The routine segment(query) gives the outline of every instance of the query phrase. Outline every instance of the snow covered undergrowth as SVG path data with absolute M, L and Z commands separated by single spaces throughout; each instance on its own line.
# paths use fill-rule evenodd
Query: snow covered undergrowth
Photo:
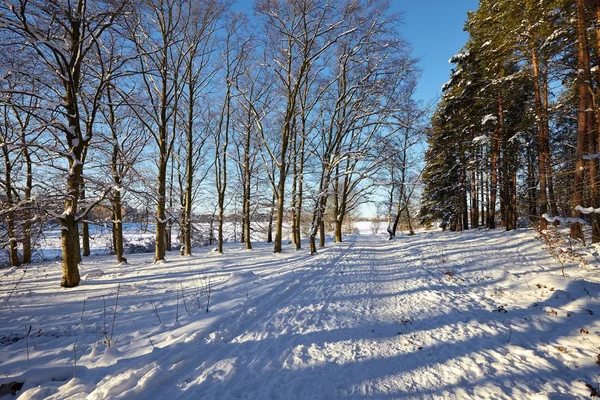
M 149 254 L 128 256 L 130 264 L 117 266 L 110 257 L 91 257 L 82 267 L 83 284 L 73 289 L 57 288 L 61 273 L 58 263 L 31 266 L 19 284 L 21 271 L 3 275 L 0 320 L 0 384 L 24 382 L 18 396 L 23 399 L 104 398 L 260 399 L 445 398 L 537 399 L 588 398 L 600 377 L 600 271 L 595 260 L 585 267 L 566 265 L 567 278 L 562 276 L 560 263 L 551 258 L 533 231 L 505 232 L 476 231 L 460 233 L 423 233 L 389 242 L 382 235 L 349 236 L 345 243 L 331 244 L 314 257 L 287 247 L 283 254 L 273 255 L 271 246 L 260 245 L 250 252 L 230 245 L 224 255 L 202 251 L 187 259 L 171 253 L 169 262 L 154 265 Z M 211 290 L 209 313 L 205 312 L 208 286 Z

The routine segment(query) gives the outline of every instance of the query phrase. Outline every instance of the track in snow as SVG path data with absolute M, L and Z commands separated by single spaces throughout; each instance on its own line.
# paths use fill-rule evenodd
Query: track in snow
M 122 398 L 241 399 L 271 399 L 432 398 L 527 398 L 537 393 L 572 393 L 573 382 L 566 369 L 546 353 L 526 335 L 540 310 L 531 311 L 514 299 L 510 315 L 503 312 L 504 303 L 512 301 L 501 284 L 506 275 L 492 270 L 500 262 L 497 247 L 486 247 L 482 240 L 462 241 L 459 250 L 438 237 L 431 241 L 410 237 L 389 243 L 376 236 L 360 236 L 330 247 L 328 251 L 299 263 L 299 271 L 278 288 L 250 303 L 242 313 L 226 320 L 206 339 L 174 346 L 150 364 L 123 372 L 116 380 L 109 376 L 97 388 L 92 397 L 110 397 L 120 392 Z M 137 383 L 123 391 L 115 384 L 125 378 L 126 373 Z M 516 315 L 526 328 L 513 330 Z M 514 260 L 524 260 L 519 252 Z

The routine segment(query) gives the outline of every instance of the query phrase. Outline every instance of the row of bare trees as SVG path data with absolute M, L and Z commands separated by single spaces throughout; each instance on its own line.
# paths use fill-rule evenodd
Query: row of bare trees
M 233 202 L 242 202 L 242 240 L 250 250 L 253 218 L 268 215 L 274 226 L 274 252 L 282 251 L 285 220 L 290 219 L 292 240 L 300 250 L 305 213 L 312 217 L 308 231 L 311 253 L 317 252 L 316 238 L 320 231 L 320 246 L 325 245 L 324 218 L 327 209 L 335 215 L 335 241 L 341 241 L 343 220 L 383 184 L 391 188 L 399 183 L 387 172 L 416 142 L 410 138 L 419 112 L 411 99 L 418 73 L 408 45 L 398 36 L 399 16 L 391 13 L 389 1 L 256 0 L 253 18 L 238 12 L 227 0 L 81 0 L 55 1 L 9 0 L 0 5 L 0 45 L 9 51 L 0 64 L 0 104 L 2 151 L 2 218 L 11 265 L 30 262 L 32 234 L 52 219 L 61 225 L 63 277 L 61 285 L 71 287 L 78 285 L 81 255 L 90 255 L 88 220 L 92 209 L 101 204 L 112 211 L 113 248 L 119 263 L 125 262 L 123 233 L 124 203 L 154 203 L 156 232 L 155 261 L 162 261 L 174 242 L 172 230 L 178 231 L 183 254 L 192 255 L 194 211 L 213 207 L 217 222 L 217 251 L 223 252 L 225 218 Z M 406 156 L 400 170 L 407 171 Z M 403 177 L 402 190 L 409 186 Z

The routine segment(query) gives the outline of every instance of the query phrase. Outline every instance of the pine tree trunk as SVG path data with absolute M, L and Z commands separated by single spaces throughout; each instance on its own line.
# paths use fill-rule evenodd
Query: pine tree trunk
M 470 187 L 470 194 L 471 206 L 470 213 L 471 225 L 471 229 L 477 229 L 478 227 L 479 216 L 478 199 L 478 194 L 477 175 L 475 167 L 471 168 L 470 179 L 471 180 Z M 471 146 L 471 158 L 475 165 L 477 164 L 477 156 L 475 146 Z
M 495 219 L 496 199 L 497 195 L 498 173 L 499 144 L 499 129 L 497 126 L 492 137 L 491 152 L 490 177 L 489 193 L 488 216 L 487 227 L 490 229 L 496 229 Z
M 546 136 L 544 120 L 544 114 L 542 104 L 542 98 L 540 86 L 540 77 L 538 61 L 536 52 L 532 44 L 530 44 L 531 51 L 531 57 L 533 72 L 533 78 L 535 97 L 535 108 L 538 131 L 538 144 L 537 148 L 538 154 L 538 166 L 539 188 L 538 201 L 540 209 L 540 229 L 547 229 L 547 220 L 542 216 L 548 212 L 547 187 L 547 178 L 546 174 L 548 162 L 546 158 Z
M 578 75 L 578 121 L 576 155 L 576 167 L 574 175 L 574 183 L 572 200 L 571 205 L 572 210 L 571 213 L 572 217 L 581 218 L 581 213 L 575 210 L 575 206 L 583 206 L 584 194 L 584 184 L 586 164 L 584 158 L 587 148 L 587 136 L 589 128 L 588 124 L 589 120 L 587 111 L 589 106 L 589 80 L 591 77 L 585 72 L 590 70 L 589 63 L 589 58 L 587 38 L 587 27 L 585 21 L 585 17 L 584 0 L 577 0 L 577 32 L 578 36 L 577 45 Z M 585 243 L 581 222 L 571 223 L 570 234 L 572 238 L 581 240 Z M 586 66 L 586 59 L 588 62 Z
M 548 69 L 548 65 L 545 64 L 542 76 L 543 78 L 542 83 L 543 105 L 543 112 L 544 124 L 545 138 L 544 138 L 546 166 L 546 173 L 548 193 L 548 198 L 552 215 L 558 215 L 558 207 L 554 188 L 553 179 L 552 159 L 551 157 L 550 144 L 549 109 Z
M 462 219 L 461 224 L 463 230 L 468 230 L 469 213 L 469 209 L 467 195 L 467 160 L 465 151 L 463 149 L 463 145 L 461 142 L 460 146 L 461 169 L 460 177 L 461 183 L 461 215 Z

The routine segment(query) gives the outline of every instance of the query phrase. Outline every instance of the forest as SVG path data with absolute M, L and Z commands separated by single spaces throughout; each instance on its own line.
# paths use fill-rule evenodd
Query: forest
M 112 0 L 38 1 L 18 0 L 0 4 L 0 45 L 4 51 L 0 66 L 0 128 L 2 155 L 0 186 L 2 199 L 2 242 L 12 266 L 30 263 L 37 238 L 52 224 L 61 226 L 63 287 L 79 285 L 78 262 L 90 253 L 90 224 L 101 223 L 112 225 L 112 247 L 118 263 L 124 262 L 123 222 L 142 209 L 156 228 L 155 262 L 165 260 L 165 252 L 179 245 L 186 256 L 196 244 L 194 222 L 203 215 L 214 216 L 218 251 L 223 252 L 223 222 L 234 213 L 242 218 L 242 241 L 249 250 L 252 246 L 252 221 L 263 222 L 276 253 L 281 252 L 284 229 L 289 229 L 292 240 L 300 249 L 302 236 L 308 238 L 311 254 L 325 244 L 324 219 L 334 220 L 336 241 L 341 241 L 343 220 L 376 193 L 387 193 L 388 209 L 396 221 L 389 235 L 394 236 L 400 214 L 407 216 L 419 169 L 412 150 L 422 139 L 420 125 L 424 113 L 412 96 L 420 74 L 416 60 L 400 34 L 400 15 L 391 11 L 390 1 L 255 1 L 252 15 L 237 10 L 228 0 Z
M 342 225 L 366 202 L 376 203 L 388 221 L 389 239 L 394 238 L 401 218 L 429 225 L 436 222 L 453 230 L 528 226 L 569 225 L 571 237 L 586 242 L 583 226 L 591 226 L 591 243 L 600 241 L 598 162 L 600 71 L 597 65 L 600 52 L 600 2 L 587 0 L 517 1 L 481 1 L 478 10 L 469 13 L 464 28 L 470 38 L 450 61 L 455 66 L 434 111 L 415 99 L 415 89 L 421 76 L 417 58 L 401 34 L 402 15 L 393 12 L 390 1 L 255 1 L 251 13 L 237 10 L 232 1 L 227 0 L 7 1 L 0 7 L 0 40 L 5 55 L 0 62 L 2 243 L 10 266 L 30 263 L 37 238 L 53 223 L 61 227 L 63 286 L 76 286 L 79 281 L 78 262 L 90 253 L 89 224 L 111 224 L 112 248 L 118 263 L 124 262 L 123 221 L 139 218 L 142 209 L 155 227 L 155 261 L 164 260 L 166 252 L 178 246 L 186 256 L 198 242 L 194 222 L 212 215 L 218 252 L 223 252 L 225 220 L 240 216 L 241 242 L 252 249 L 253 223 L 261 221 L 276 254 L 288 236 L 299 250 L 305 237 L 313 254 L 325 244 L 325 220 L 332 221 L 335 242 L 342 241 Z
M 442 98 L 435 111 L 427 134 L 428 148 L 425 158 L 423 201 L 421 214 L 429 219 L 445 218 L 451 227 L 458 230 L 482 227 L 493 229 L 500 226 L 509 231 L 533 223 L 544 231 L 549 223 L 569 225 L 571 237 L 585 242 L 582 225 L 592 226 L 591 243 L 600 242 L 598 175 L 598 141 L 600 130 L 598 99 L 600 92 L 600 70 L 598 66 L 600 51 L 600 3 L 596 1 L 493 1 L 481 0 L 479 10 L 469 13 L 464 27 L 470 36 L 461 51 L 449 61 L 455 65 L 450 80 L 444 85 Z
M 451 11 L 468 7 L 467 1 L 404 2 L 383 0 L 1 0 L 0 11 L 0 397 L 26 400 L 99 399 L 533 399 L 544 400 L 597 398 L 600 391 L 600 0 L 479 0 L 479 8 L 457 18 Z M 426 105 L 421 95 L 422 82 L 436 82 L 420 55 L 435 48 L 414 48 L 404 36 L 408 15 L 418 7 L 425 11 L 427 30 L 460 39 L 446 67 L 452 70 L 436 101 Z

